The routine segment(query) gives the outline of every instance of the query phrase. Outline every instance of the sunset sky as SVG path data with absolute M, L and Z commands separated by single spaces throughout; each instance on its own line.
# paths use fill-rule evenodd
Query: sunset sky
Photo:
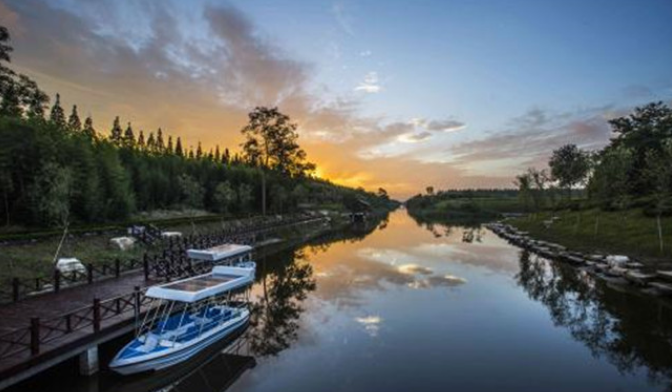
M 34 78 L 51 95 L 60 92 L 67 113 L 77 103 L 81 116 L 92 114 L 96 129 L 107 136 L 115 115 L 146 133 L 161 127 L 166 133 L 186 139 L 186 146 L 202 141 L 205 147 L 219 146 L 237 150 L 242 139 L 239 131 L 254 105 L 276 105 L 300 124 L 300 142 L 323 176 L 344 185 L 385 188 L 395 197 L 404 199 L 432 185 L 436 188 L 511 187 L 513 175 L 529 166 L 542 166 L 552 149 L 569 142 L 588 148 L 600 148 L 610 137 L 607 120 L 648 101 L 672 101 L 672 0 L 468 1 L 278 1 L 152 1 L 0 0 L 0 23 L 10 29 L 14 50 L 11 67 Z

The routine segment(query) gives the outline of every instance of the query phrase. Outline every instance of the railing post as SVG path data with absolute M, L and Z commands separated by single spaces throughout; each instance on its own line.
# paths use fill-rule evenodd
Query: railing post
M 53 288 L 54 292 L 58 292 L 60 289 L 60 280 L 61 274 L 60 276 L 60 271 L 58 268 L 54 268 L 54 272 L 53 279 L 54 280 L 53 284 Z
M 100 306 L 100 299 L 96 298 L 94 298 L 93 303 L 93 326 L 94 332 L 99 332 L 100 330 L 101 325 Z
M 120 261 L 117 257 L 115 260 L 115 277 L 117 277 L 117 279 L 120 275 Z
M 38 355 L 40 351 L 40 319 L 36 317 L 31 318 L 30 331 L 30 345 L 31 355 Z
M 66 332 L 68 333 L 72 332 L 72 316 L 70 313 L 66 315 Z
M 87 280 L 88 284 L 92 284 L 93 282 L 93 264 L 91 263 L 87 263 L 86 267 L 87 269 Z
M 13 302 L 17 302 L 19 300 L 20 290 L 20 283 L 19 278 L 15 277 L 12 280 L 12 296 Z
M 144 277 L 145 281 L 148 281 L 150 272 L 149 269 L 149 262 L 147 253 L 145 252 L 143 255 L 143 263 Z

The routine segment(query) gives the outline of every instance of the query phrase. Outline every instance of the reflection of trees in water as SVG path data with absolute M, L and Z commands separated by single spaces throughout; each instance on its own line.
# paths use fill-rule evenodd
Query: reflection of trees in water
M 252 327 L 248 335 L 251 349 L 254 354 L 262 356 L 275 355 L 287 348 L 296 339 L 299 326 L 299 318 L 303 310 L 302 303 L 307 297 L 307 292 L 315 290 L 316 286 L 312 266 L 305 261 L 305 257 L 302 251 L 298 250 L 270 262 L 261 261 L 263 294 L 251 307 L 252 312 L 251 321 Z M 268 272 L 264 271 L 271 263 L 279 266 Z
M 468 243 L 481 242 L 485 233 L 482 227 L 482 221 L 468 218 L 469 219 L 452 219 L 448 218 L 444 219 L 437 219 L 437 217 L 417 215 L 411 215 L 411 216 L 419 226 L 424 228 L 431 232 L 435 238 L 448 237 L 457 229 L 462 231 L 462 242 Z
M 369 222 L 352 226 L 347 229 L 328 233 L 312 240 L 300 248 L 282 251 L 267 259 L 258 260 L 257 272 L 260 277 L 263 293 L 251 306 L 251 327 L 247 333 L 247 337 L 253 355 L 264 356 L 275 355 L 287 348 L 298 337 L 299 318 L 304 309 L 301 304 L 307 297 L 307 293 L 316 289 L 316 283 L 312 266 L 307 262 L 306 251 L 314 255 L 321 252 L 326 252 L 332 244 L 340 242 L 356 242 L 362 240 L 379 226 L 380 220 L 370 220 Z
M 568 329 L 573 337 L 588 347 L 595 358 L 604 357 L 622 373 L 632 373 L 643 367 L 647 369 L 649 380 L 656 383 L 669 383 L 672 379 L 672 316 L 669 305 L 653 298 L 645 297 L 631 293 L 621 292 L 608 287 L 605 283 L 596 281 L 587 272 L 565 265 L 552 262 L 533 256 L 527 251 L 522 251 L 520 259 L 520 271 L 517 277 L 518 284 L 526 291 L 531 298 L 542 303 L 549 309 L 552 320 L 557 325 Z

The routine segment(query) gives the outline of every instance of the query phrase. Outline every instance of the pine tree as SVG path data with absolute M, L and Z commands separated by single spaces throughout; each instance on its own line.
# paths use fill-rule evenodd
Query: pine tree
M 65 119 L 64 111 L 60 105 L 60 94 L 57 93 L 55 102 L 51 110 L 50 121 L 55 125 L 60 128 L 64 128 L 66 124 Z
M 97 139 L 97 135 L 95 130 L 93 126 L 93 122 L 91 116 L 88 116 L 85 120 L 82 132 L 85 136 L 86 135 L 93 140 Z
M 82 127 L 82 125 L 79 117 L 77 111 L 77 105 L 73 105 L 72 111 L 69 117 L 68 122 L 68 126 L 71 131 L 76 132 L 80 132 Z
M 215 150 L 214 156 L 213 158 L 215 162 L 220 162 L 221 158 L 220 150 L 218 145 L 216 145 Z
M 147 146 L 146 144 L 147 150 L 147 151 L 151 152 L 155 152 L 156 143 L 153 132 L 150 132 L 149 136 L 147 140 Z
M 124 146 L 130 148 L 134 147 L 135 143 L 135 138 L 134 133 L 132 129 L 131 123 L 129 122 L 125 131 L 123 141 Z
M 137 145 L 139 149 L 144 151 L 146 146 L 145 144 L 145 140 L 143 130 L 140 130 L 139 135 L 137 141 Z
M 41 90 L 40 90 L 35 81 L 24 75 L 19 75 L 22 94 L 22 105 L 27 108 L 27 112 L 28 118 L 35 119 L 44 119 L 45 107 L 49 101 L 49 96 Z
M 113 123 L 113 126 L 110 133 L 110 141 L 116 145 L 121 145 L 123 137 L 122 135 L 123 131 L 120 125 L 120 123 L 119 116 L 116 116 Z
M 157 132 L 157 135 L 155 143 L 155 148 L 157 153 L 161 153 L 164 151 L 165 147 L 162 134 L 162 130 L 160 127 Z
M 203 153 L 201 145 L 201 142 L 198 142 L 196 153 L 196 157 L 197 159 L 201 159 L 203 157 Z
M 188 156 L 189 159 L 194 159 L 194 152 L 193 148 L 194 147 L 190 148 Z
M 175 151 L 175 155 L 180 156 L 178 157 L 183 157 L 183 155 L 184 155 L 182 146 L 181 139 L 182 138 L 178 137 L 176 142 Z
M 167 145 L 166 150 L 165 152 L 170 155 L 171 154 L 173 153 L 173 145 L 172 136 L 169 136 Z
M 15 117 L 22 117 L 23 111 L 20 104 L 21 104 L 19 86 L 11 80 L 2 93 L 0 105 L 0 115 Z
M 230 158 L 230 153 L 228 148 L 225 148 L 224 154 L 222 156 L 222 163 L 227 164 L 227 166 L 230 162 L 231 156 Z

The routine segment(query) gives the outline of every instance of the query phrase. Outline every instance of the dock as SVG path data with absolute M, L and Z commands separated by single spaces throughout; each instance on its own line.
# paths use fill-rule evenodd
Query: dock
M 0 306 L 0 390 L 24 380 L 68 359 L 79 356 L 80 374 L 89 375 L 97 372 L 100 366 L 97 353 L 99 345 L 133 330 L 137 319 L 142 317 L 151 307 L 152 302 L 143 294 L 148 286 L 210 271 L 215 262 L 208 261 L 195 261 L 187 258 L 187 248 L 203 249 L 246 239 L 249 244 L 256 240 L 264 241 L 263 234 L 297 225 L 324 224 L 325 217 L 304 216 L 295 219 L 247 228 L 238 231 L 185 237 L 179 241 L 170 241 L 160 255 L 147 259 L 142 267 L 108 279 L 91 281 L 57 290 L 40 292 Z

